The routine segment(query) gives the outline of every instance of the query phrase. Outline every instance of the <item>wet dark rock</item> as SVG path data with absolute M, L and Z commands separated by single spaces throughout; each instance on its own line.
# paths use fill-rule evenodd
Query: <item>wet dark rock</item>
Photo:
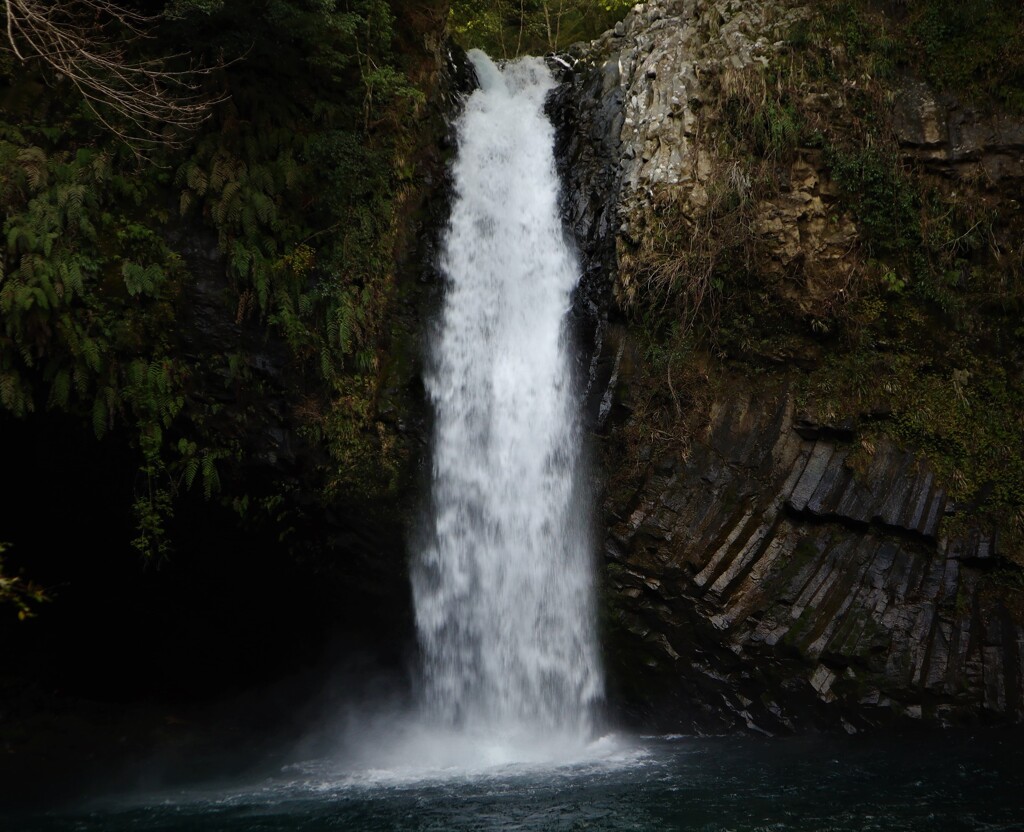
M 901 85 L 893 105 L 893 130 L 907 154 L 923 164 L 931 171 L 949 178 L 968 178 L 982 174 L 993 187 L 1006 190 L 1017 188 L 1024 177 L 1024 124 L 1020 119 L 1004 114 L 985 113 L 965 105 L 953 95 L 936 93 L 921 81 L 908 77 Z
M 574 312 L 581 338 L 591 424 L 602 435 L 606 473 L 603 610 L 611 700 L 636 722 L 703 731 L 737 728 L 775 732 L 826 726 L 849 732 L 896 722 L 1021 721 L 1024 630 L 988 580 L 1000 560 L 997 536 L 974 516 L 977 507 L 952 504 L 935 470 L 918 453 L 885 440 L 864 444 L 853 419 L 824 424 L 796 411 L 790 368 L 814 368 L 821 359 L 813 350 L 778 349 L 771 383 L 737 376 L 715 389 L 709 425 L 684 448 L 668 442 L 643 437 L 630 446 L 619 441 L 618 428 L 642 412 L 631 399 L 631 365 L 639 362 L 610 292 L 645 291 L 618 272 L 617 252 L 629 251 L 646 231 L 654 193 L 670 190 L 686 217 L 698 215 L 717 174 L 711 125 L 722 116 L 723 102 L 714 80 L 764 64 L 807 10 L 799 5 L 656 0 L 637 6 L 613 32 L 570 49 L 550 108 L 558 128 L 558 154 L 566 189 L 562 208 L 585 270 Z M 786 171 L 780 198 L 763 202 L 754 228 L 782 282 L 802 271 L 800 306 L 807 314 L 854 270 L 860 232 L 853 217 L 838 212 L 837 189 L 821 150 L 803 148 Z M 1013 199 L 1024 171 L 1024 124 L 978 113 L 908 77 L 893 104 L 893 128 L 907 157 L 948 184 L 981 180 Z M 843 90 L 835 89 L 804 103 L 831 119 L 850 118 Z M 883 401 L 862 418 L 883 420 L 892 415 Z
M 237 315 L 238 293 L 227 284 L 222 255 L 213 236 L 191 226 L 172 231 L 194 280 L 188 289 L 186 310 L 179 327 L 180 352 L 198 367 L 189 392 L 196 400 L 219 405 L 206 428 L 238 449 L 239 461 L 221 474 L 226 492 L 279 501 L 275 513 L 285 519 L 290 554 L 336 588 L 345 628 L 355 628 L 390 646 L 414 640 L 407 570 L 409 542 L 419 509 L 418 497 L 430 429 L 422 380 L 426 321 L 441 289 L 437 268 L 437 243 L 447 218 L 449 186 L 443 149 L 452 139 L 453 121 L 464 96 L 477 83 L 463 52 L 437 44 L 434 94 L 426 109 L 421 145 L 417 150 L 417 169 L 434 187 L 422 186 L 406 207 L 396 258 L 397 285 L 390 315 L 377 420 L 384 429 L 402 436 L 410 451 L 397 488 L 386 494 L 368 497 L 353 493 L 327 505 L 323 490 L 336 465 L 320 442 L 310 441 L 301 412 L 303 402 L 315 401 L 328 408 L 333 393 L 322 388 L 319 376 L 295 358 L 285 341 L 255 315 Z M 227 357 L 234 355 L 239 365 L 232 368 Z
M 733 383 L 684 469 L 670 478 L 651 466 L 629 499 L 630 510 L 612 501 L 606 505 L 617 565 L 610 575 L 621 589 L 608 601 L 612 622 L 630 621 L 615 643 L 610 672 L 631 674 L 637 694 L 629 701 L 629 712 L 639 719 L 702 731 L 736 727 L 774 732 L 817 726 L 857 730 L 904 720 L 972 721 L 982 716 L 1018 720 L 1023 716 L 1017 667 L 1024 630 L 997 601 L 982 602 L 977 590 L 986 558 L 994 556 L 993 537 L 979 528 L 940 538 L 938 524 L 946 498 L 924 460 L 888 442 L 875 445 L 867 472 L 850 467 L 851 444 L 834 438 L 808 438 L 797 431 L 791 395 L 783 388 L 754 389 Z
M 570 55 L 555 66 L 562 81 L 548 101 L 547 110 L 556 129 L 556 159 L 563 188 L 561 199 L 562 214 L 579 259 L 581 277 L 573 297 L 571 316 L 573 334 L 577 344 L 577 373 L 580 380 L 588 419 L 595 424 L 601 411 L 601 399 L 615 370 L 614 352 L 606 348 L 606 328 L 615 269 L 615 242 L 618 195 L 620 186 L 619 159 L 623 104 L 617 63 L 610 59 L 595 67 L 576 62 Z

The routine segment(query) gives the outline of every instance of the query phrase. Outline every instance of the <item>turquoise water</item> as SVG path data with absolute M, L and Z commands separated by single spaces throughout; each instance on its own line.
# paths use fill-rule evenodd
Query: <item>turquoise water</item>
M 941 832 L 948 830 L 1024 830 L 1024 737 L 1019 733 L 980 732 L 973 734 L 940 733 L 927 738 L 850 739 L 649 738 L 619 743 L 583 763 L 552 768 L 504 766 L 470 773 L 382 769 L 346 772 L 321 761 L 290 766 L 259 782 L 108 798 L 80 808 L 0 818 L 0 828 L 14 832 L 186 832 L 272 832 L 288 830 L 444 831 L 491 830 L 695 830 L 706 832 L 894 830 Z

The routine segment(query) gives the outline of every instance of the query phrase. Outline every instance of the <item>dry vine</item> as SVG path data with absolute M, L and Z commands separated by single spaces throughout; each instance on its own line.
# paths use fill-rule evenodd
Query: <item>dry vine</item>
M 148 29 L 158 18 L 125 8 L 107 0 L 76 0 L 67 4 L 39 0 L 4 0 L 7 39 L 11 50 L 23 62 L 37 60 L 74 85 L 83 96 L 90 109 L 103 124 L 127 143 L 179 143 L 173 134 L 191 132 L 203 122 L 218 99 L 206 95 L 200 88 L 199 79 L 220 67 L 190 67 L 180 70 L 169 69 L 168 62 L 184 56 L 180 55 L 133 61 L 126 47 L 150 36 Z

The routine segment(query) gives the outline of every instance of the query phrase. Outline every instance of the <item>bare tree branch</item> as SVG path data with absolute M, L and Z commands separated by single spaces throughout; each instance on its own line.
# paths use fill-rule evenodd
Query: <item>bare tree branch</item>
M 156 59 L 132 59 L 127 52 L 127 46 L 149 37 L 149 29 L 157 19 L 125 8 L 109 0 L 74 0 L 70 2 L 48 2 L 44 0 L 3 0 L 9 49 L 23 62 L 39 61 L 77 87 L 91 110 L 106 127 L 128 143 L 180 143 L 175 134 L 193 132 L 208 116 L 212 106 L 222 99 L 207 96 L 200 87 L 200 79 L 221 67 L 190 67 L 180 70 L 169 69 L 169 62 L 186 56 L 179 54 Z

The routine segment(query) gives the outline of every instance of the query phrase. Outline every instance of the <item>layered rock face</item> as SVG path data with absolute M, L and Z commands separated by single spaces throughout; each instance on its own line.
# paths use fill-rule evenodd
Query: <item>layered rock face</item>
M 909 157 L 923 165 L 932 172 L 950 178 L 971 179 L 981 174 L 994 186 L 1018 189 L 1024 177 L 1024 123 L 1004 114 L 986 114 L 963 104 L 951 96 L 937 94 L 925 84 L 908 78 L 897 93 L 893 109 L 893 130 Z
M 614 295 L 610 326 L 601 330 L 594 411 L 606 466 L 605 621 L 613 695 L 637 721 L 696 730 L 742 727 L 771 733 L 820 726 L 856 731 L 895 721 L 1018 721 L 1024 718 L 1024 631 L 1018 595 L 1002 591 L 991 576 L 1002 567 L 999 535 L 948 495 L 945 482 L 917 451 L 859 433 L 854 422 L 820 424 L 803 411 L 798 393 L 800 364 L 815 358 L 782 354 L 777 367 L 759 377 L 711 360 L 707 389 L 680 400 L 669 372 L 659 413 L 646 409 L 640 379 L 645 357 L 618 313 L 652 288 L 634 262 L 651 235 L 665 232 L 664 205 L 672 204 L 676 235 L 697 234 L 722 190 L 751 194 L 751 184 L 719 142 L 728 98 L 784 52 L 785 34 L 811 14 L 807 7 L 785 2 L 657 0 L 637 6 L 613 32 L 570 51 L 574 64 L 555 104 L 563 137 L 562 154 L 568 173 L 567 217 L 583 251 L 587 275 Z M 755 239 L 761 273 L 777 281 L 765 300 L 812 319 L 842 302 L 863 261 L 858 221 L 844 208 L 820 147 L 800 147 L 777 173 L 784 187 L 758 196 L 746 232 Z M 1002 188 L 1020 181 L 1021 126 L 943 102 L 920 83 L 907 79 L 893 109 L 893 126 L 904 152 L 939 176 L 977 179 L 979 168 Z M 844 123 L 852 117 L 839 84 L 809 93 L 801 105 L 812 117 Z
M 609 502 L 613 525 L 607 544 L 610 604 L 618 611 L 620 630 L 614 641 L 615 659 L 633 678 L 626 693 L 651 692 L 650 704 L 699 729 L 736 723 L 772 732 L 818 724 L 857 729 L 902 718 L 962 721 L 983 713 L 1003 718 L 1020 718 L 1024 630 L 999 598 L 985 591 L 983 581 L 996 551 L 993 536 L 975 528 L 954 537 L 939 536 L 939 519 L 955 510 L 928 464 L 914 454 L 888 443 L 875 446 L 863 466 L 851 465 L 851 454 L 864 449 L 847 433 L 799 424 L 791 393 L 777 387 L 758 389 L 739 383 L 715 401 L 710 422 L 684 463 L 671 455 L 656 459 L 627 503 Z
M 628 260 L 631 247 L 652 232 L 655 223 L 652 210 L 659 197 L 667 197 L 695 226 L 725 186 L 743 193 L 752 187 L 744 171 L 720 151 L 711 126 L 722 121 L 726 98 L 751 84 L 751 69 L 765 67 L 782 47 L 787 32 L 809 14 L 805 7 L 786 3 L 684 2 L 641 3 L 622 23 L 579 56 L 586 62 L 607 54 L 601 73 L 617 79 L 623 104 L 621 134 L 618 255 Z M 818 149 L 803 149 L 787 172 L 788 186 L 782 194 L 760 201 L 753 230 L 764 248 L 767 269 L 783 275 L 799 270 L 804 280 L 797 300 L 807 308 L 823 303 L 848 282 L 855 263 L 850 254 L 857 230 L 849 215 L 836 213 L 835 192 Z M 842 98 L 825 93 L 808 103 L 826 118 L 843 118 Z M 616 290 L 621 300 L 627 303 L 644 290 L 624 269 Z

